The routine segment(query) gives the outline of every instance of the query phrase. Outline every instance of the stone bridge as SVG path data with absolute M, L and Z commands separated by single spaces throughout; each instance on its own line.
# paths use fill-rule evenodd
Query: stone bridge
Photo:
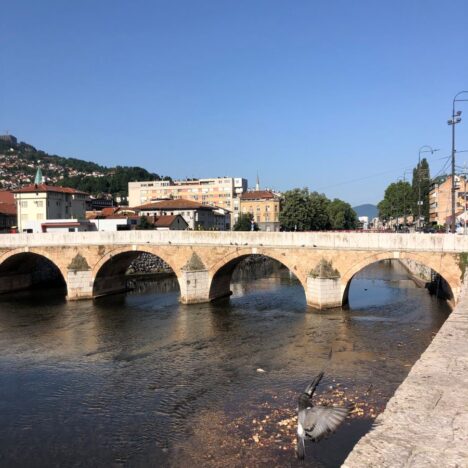
M 445 279 L 451 290 L 451 299 L 456 302 L 460 294 L 465 265 L 467 261 L 468 241 L 464 236 L 447 234 L 331 233 L 209 232 L 177 231 L 124 231 L 110 232 L 19 234 L 0 235 L 0 292 L 8 292 L 26 288 L 34 284 L 38 273 L 33 271 L 38 258 L 47 259 L 51 268 L 55 268 L 67 288 L 68 300 L 88 299 L 124 290 L 126 286 L 125 272 L 132 261 L 143 252 L 154 254 L 166 262 L 176 274 L 180 288 L 180 300 L 186 304 L 206 302 L 230 295 L 231 276 L 237 264 L 249 255 L 261 254 L 279 261 L 295 275 L 304 288 L 307 304 L 317 308 L 337 307 L 347 303 L 348 289 L 354 275 L 371 263 L 386 259 L 411 259 L 432 269 Z

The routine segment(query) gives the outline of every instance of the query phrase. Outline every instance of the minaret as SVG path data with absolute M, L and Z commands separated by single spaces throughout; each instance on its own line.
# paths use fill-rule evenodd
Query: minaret
M 42 172 L 40 167 L 38 167 L 37 170 L 34 182 L 35 185 L 39 185 L 43 183 L 43 177 Z
M 258 171 L 257 172 L 257 176 L 255 190 L 258 191 L 260 190 L 260 185 Z

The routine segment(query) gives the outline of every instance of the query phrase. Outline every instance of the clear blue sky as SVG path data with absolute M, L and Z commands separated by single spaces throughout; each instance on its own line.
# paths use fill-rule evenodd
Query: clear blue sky
M 90 160 L 107 165 L 139 165 L 157 173 L 177 177 L 245 176 L 253 186 L 258 169 L 262 185 L 282 190 L 305 186 L 356 204 L 380 201 L 386 185 L 416 165 L 419 147 L 426 144 L 442 149 L 433 157 L 432 172 L 440 171 L 443 161 L 436 159 L 450 155 L 450 129 L 445 121 L 450 117 L 453 94 L 468 87 L 468 4 L 467 0 L 435 1 L 231 0 L 192 1 L 86 0 L 3 0 L 0 34 L 1 69 L 0 78 L 0 133 L 7 131 L 47 152 Z M 460 105 L 466 119 L 457 127 L 458 149 L 468 149 L 468 102 Z M 459 153 L 459 164 L 468 159 L 468 153 Z

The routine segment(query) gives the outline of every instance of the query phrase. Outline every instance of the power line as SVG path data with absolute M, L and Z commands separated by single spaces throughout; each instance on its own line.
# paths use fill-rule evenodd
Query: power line
M 359 178 L 351 179 L 339 182 L 335 184 L 325 186 L 317 187 L 316 190 L 327 190 L 327 189 L 365 180 L 395 172 L 399 173 L 402 171 L 409 171 L 413 169 L 413 167 L 406 166 L 401 168 L 393 169 L 365 176 Z M 448 161 L 451 156 L 449 156 L 438 158 L 430 158 L 434 161 L 438 161 L 444 159 Z M 442 171 L 446 170 L 445 165 Z M 433 178 L 438 176 L 440 172 L 435 176 Z

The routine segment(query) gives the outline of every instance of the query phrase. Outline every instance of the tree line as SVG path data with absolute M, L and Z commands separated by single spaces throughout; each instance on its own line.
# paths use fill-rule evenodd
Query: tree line
M 383 200 L 377 205 L 379 210 L 379 216 L 383 221 L 387 221 L 401 217 L 413 215 L 416 222 L 420 211 L 423 223 L 427 223 L 429 219 L 429 195 L 431 184 L 429 162 L 424 158 L 416 166 L 413 170 L 412 179 L 411 183 L 407 181 L 402 180 L 389 184 L 385 191 Z
M 144 169 L 139 167 L 134 167 L 118 166 L 109 173 L 100 177 L 90 176 L 82 177 L 84 176 L 65 177 L 57 183 L 59 185 L 73 188 L 95 195 L 103 193 L 110 193 L 115 196 L 117 195 L 124 196 L 128 196 L 128 183 L 135 181 L 166 180 L 170 179 L 166 177 L 162 178 L 156 173 L 151 173 Z
M 306 188 L 295 188 L 295 189 L 285 192 L 282 199 L 281 210 L 279 214 L 279 220 L 282 229 L 288 231 L 312 231 L 332 229 L 338 230 L 349 229 L 356 229 L 359 225 L 359 221 L 356 213 L 348 203 L 336 198 L 332 200 L 328 199 L 325 195 L 317 192 L 311 192 Z M 251 230 L 253 217 L 250 213 L 240 214 L 238 222 L 234 225 L 234 230 Z M 255 222 L 254 224 L 254 230 L 259 230 Z

